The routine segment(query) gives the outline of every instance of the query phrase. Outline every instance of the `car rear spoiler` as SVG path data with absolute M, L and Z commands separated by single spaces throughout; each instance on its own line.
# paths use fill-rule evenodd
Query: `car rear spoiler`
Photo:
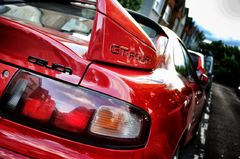
M 96 61 L 108 63 L 123 66 L 135 68 L 151 70 L 157 68 L 161 60 L 157 52 L 155 46 L 151 40 L 141 27 L 129 13 L 121 6 L 117 0 L 40 0 L 3 0 L 2 2 L 5 4 L 29 2 L 50 2 L 65 3 L 78 2 L 96 6 L 96 15 L 94 20 L 88 52 L 85 55 L 86 58 L 92 61 Z
M 122 6 L 115 0 L 98 0 L 96 3 L 96 10 L 97 10 L 93 27 L 92 32 L 88 53 L 85 55 L 89 59 L 95 61 L 105 62 L 118 65 L 137 68 L 144 69 L 154 69 L 158 66 L 159 60 L 155 47 L 153 43 L 140 26 Z

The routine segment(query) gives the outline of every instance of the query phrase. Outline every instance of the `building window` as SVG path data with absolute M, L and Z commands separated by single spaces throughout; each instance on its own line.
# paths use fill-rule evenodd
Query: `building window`
M 162 0 L 155 0 L 154 3 L 153 8 L 159 15 L 160 13 L 159 12 L 162 4 Z
M 178 18 L 176 18 L 174 24 L 173 28 L 172 29 L 175 33 L 177 30 L 177 29 L 179 22 Z
M 164 13 L 163 18 L 163 19 L 167 24 L 171 15 L 171 9 L 169 5 L 167 5 L 167 6 Z

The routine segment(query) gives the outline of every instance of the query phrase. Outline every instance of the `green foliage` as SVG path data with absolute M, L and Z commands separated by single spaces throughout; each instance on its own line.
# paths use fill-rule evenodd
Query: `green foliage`
M 222 83 L 226 85 L 235 86 L 239 81 L 240 83 L 240 51 L 238 47 L 230 46 L 225 45 L 222 41 L 215 41 L 210 44 L 201 44 L 200 47 L 203 51 L 204 54 L 209 54 L 210 52 L 213 56 L 215 61 L 214 69 L 215 81 Z
M 136 11 L 138 11 L 140 8 L 143 1 L 144 0 L 118 0 L 123 7 L 126 8 Z
M 200 31 L 198 35 L 198 39 L 199 43 L 203 42 L 206 38 L 204 32 L 202 31 Z

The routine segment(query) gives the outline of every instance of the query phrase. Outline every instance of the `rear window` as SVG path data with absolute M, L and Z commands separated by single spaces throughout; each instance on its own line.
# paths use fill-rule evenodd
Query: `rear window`
M 6 17 L 16 21 L 19 21 L 25 23 L 29 23 L 37 25 L 43 27 L 52 29 L 70 34 L 76 37 L 84 35 L 85 36 L 89 36 L 91 33 L 93 24 L 93 20 L 95 15 L 95 9 L 93 5 L 82 4 L 77 2 L 73 3 L 66 4 L 54 3 L 42 3 L 26 3 L 12 4 L 4 5 L 0 6 L 0 16 Z
M 146 18 L 143 14 L 142 16 L 141 14 L 131 10 L 127 10 L 131 16 L 135 19 L 144 31 L 150 38 L 153 42 L 157 42 L 156 41 L 159 36 L 160 35 L 164 35 L 166 38 L 167 36 L 158 23 L 155 22 L 147 17 Z
M 208 55 L 205 59 L 205 68 L 208 73 L 212 73 L 213 65 L 213 57 L 209 56 Z
M 150 27 L 143 24 L 140 24 L 140 25 L 145 32 L 152 40 L 153 42 L 158 35 L 157 31 L 151 28 Z

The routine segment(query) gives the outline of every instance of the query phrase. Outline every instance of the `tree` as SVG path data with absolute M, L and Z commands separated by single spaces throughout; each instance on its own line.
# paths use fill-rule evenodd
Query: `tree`
M 144 0 L 118 0 L 123 7 L 126 8 L 136 11 L 138 11 L 140 8 L 143 1 Z
M 204 43 L 200 45 L 200 48 L 208 52 L 211 52 L 213 56 L 215 61 L 214 72 L 215 78 L 214 76 L 215 81 L 220 82 L 226 85 L 234 86 L 238 83 L 240 79 L 239 75 L 240 69 L 240 51 L 238 47 L 234 46 L 230 46 L 226 45 L 221 41 L 215 41 L 210 44 Z
M 199 44 L 200 43 L 201 43 L 206 39 L 205 35 L 203 31 L 200 31 L 198 35 Z

